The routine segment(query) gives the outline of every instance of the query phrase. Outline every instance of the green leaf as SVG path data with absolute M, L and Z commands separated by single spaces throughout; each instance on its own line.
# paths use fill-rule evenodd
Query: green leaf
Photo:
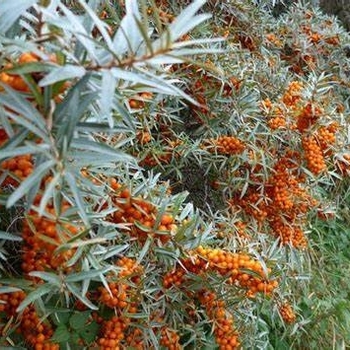
M 21 303 L 16 310 L 16 312 L 20 313 L 21 312 L 29 305 L 46 294 L 52 293 L 53 291 L 57 291 L 56 287 L 50 284 L 44 284 L 39 287 L 38 287 L 33 291 L 27 295 L 27 296 Z
M 16 236 L 10 233 L 6 232 L 0 230 L 0 239 L 12 241 L 22 241 L 22 237 Z
M 5 33 L 9 29 L 25 11 L 37 2 L 37 0 L 15 0 L 17 1 L 9 0 L 0 0 L 0 33 Z
M 66 276 L 65 281 L 66 283 L 79 282 L 83 281 L 87 279 L 92 279 L 99 276 L 99 275 L 104 273 L 109 270 L 107 269 L 109 268 L 104 268 L 104 269 L 93 270 L 80 272 L 76 273 L 68 274 L 70 275 Z
M 92 322 L 79 331 L 79 333 L 86 343 L 88 343 L 88 344 L 93 342 L 98 334 L 100 327 L 96 322 Z
M 100 101 L 101 117 L 107 119 L 109 123 L 109 126 L 112 128 L 114 124 L 114 121 L 111 115 L 111 112 L 113 108 L 113 102 L 115 93 L 116 81 L 116 80 L 109 70 L 103 70 L 102 73 L 102 86 L 100 94 Z
M 145 257 L 149 250 L 153 241 L 153 239 L 152 237 L 148 237 L 144 245 L 139 253 L 137 260 L 137 263 L 140 263 L 144 257 Z
M 67 171 L 65 173 L 65 179 L 71 190 L 75 200 L 75 202 L 79 210 L 79 213 L 84 222 L 85 226 L 90 226 L 88 217 L 86 214 L 86 209 L 82 195 L 77 185 L 75 176 L 71 173 Z
M 60 173 L 56 173 L 49 183 L 50 184 L 46 185 L 44 193 L 41 199 L 38 212 L 39 216 L 42 216 L 44 213 L 47 207 L 47 205 L 50 199 L 53 197 L 56 186 L 58 185 L 61 178 L 61 174 Z
M 51 167 L 55 166 L 55 161 L 51 160 L 50 160 L 43 163 L 36 168 L 35 169 L 31 175 L 23 181 L 17 189 L 12 193 L 8 199 L 6 206 L 8 208 L 14 205 L 17 201 L 28 193 L 32 187 L 37 185 L 37 183 L 40 183 L 42 179 L 47 173 Z
M 66 65 L 62 67 L 60 66 L 55 69 L 52 69 L 50 73 L 46 75 L 43 79 L 40 80 L 39 85 L 39 86 L 43 87 L 48 85 L 52 85 L 57 82 L 65 80 L 70 80 L 76 78 L 81 78 L 85 75 L 86 71 L 84 67 L 78 66 L 68 65 Z
M 80 22 L 81 17 L 77 16 L 71 11 L 60 1 L 58 4 L 59 11 L 60 9 L 65 16 L 65 17 L 61 16 L 59 20 L 54 24 L 60 27 L 66 31 L 70 31 L 78 40 L 81 45 L 77 45 L 75 53 L 76 57 L 80 57 L 83 51 L 78 47 L 82 45 L 85 48 L 89 55 L 91 59 L 99 63 L 100 63 L 98 57 L 97 57 L 95 48 L 92 40 L 92 36 L 87 32 L 83 25 L 81 21 Z
M 121 151 L 113 148 L 103 143 L 100 143 L 81 138 L 79 139 L 74 139 L 72 142 L 72 148 L 78 149 L 82 151 L 95 152 L 97 157 L 103 156 L 110 161 L 129 162 L 133 162 L 134 158 L 128 154 Z
M 11 119 L 15 121 L 19 124 L 24 126 L 26 129 L 30 130 L 41 138 L 46 142 L 49 143 L 49 140 L 47 136 L 47 128 L 45 120 L 38 110 L 34 108 L 30 102 L 21 95 L 16 92 L 10 88 L 5 84 L 0 83 L 1 87 L 2 85 L 8 94 L 0 94 L 0 103 L 9 108 L 10 110 L 16 112 L 7 112 Z
M 122 20 L 118 29 L 113 39 L 113 43 L 114 49 L 115 54 L 121 56 L 127 52 L 127 51 L 131 51 L 131 53 L 136 53 L 137 49 L 139 49 L 141 43 L 143 39 L 139 31 L 136 23 L 134 18 L 140 19 L 140 13 L 138 8 L 138 4 L 137 0 L 130 0 L 126 2 L 126 14 Z
M 14 157 L 25 154 L 28 154 L 28 147 L 24 146 L 20 146 L 22 147 L 19 147 L 11 149 L 10 147 L 6 147 L 5 149 L 1 149 L 0 158 L 1 159 L 11 158 Z M 10 148 L 8 151 L 7 148 Z
M 63 324 L 67 325 L 69 321 L 69 319 L 71 315 L 71 311 L 67 309 L 62 310 L 56 311 L 55 311 L 53 316 L 52 319 L 55 325 L 58 326 L 61 324 Z
M 51 338 L 52 342 L 59 343 L 61 343 L 69 341 L 70 337 L 70 333 L 67 327 L 64 323 L 62 323 L 58 325 L 54 333 Z
M 84 0 L 79 0 L 80 5 L 83 7 L 86 12 L 91 18 L 93 22 L 92 25 L 92 29 L 95 25 L 97 29 L 98 29 L 104 40 L 105 45 L 106 44 L 110 51 L 113 51 L 113 45 L 112 41 L 108 32 L 108 28 L 107 24 L 103 21 L 96 15 L 97 11 L 92 9 L 91 7 L 92 5 L 90 0 L 89 3 L 89 7 Z M 99 6 L 101 6 L 101 0 L 97 0 L 95 6 L 97 10 Z
M 168 27 L 168 31 L 164 32 L 162 36 L 157 40 L 153 44 L 154 51 L 158 51 L 158 50 L 163 48 L 166 44 L 168 40 L 167 36 L 168 36 L 170 32 L 170 37 L 172 42 L 184 35 L 204 21 L 210 18 L 212 16 L 209 14 L 203 14 L 195 15 L 198 10 L 203 6 L 206 1 L 204 0 L 196 0 L 190 5 L 185 8 L 175 19 Z
M 58 287 L 62 286 L 61 285 L 61 282 L 59 276 L 53 273 L 47 272 L 37 271 L 33 271 L 28 274 L 31 276 L 32 276 L 40 278 L 45 281 Z
M 33 62 L 17 65 L 13 67 L 8 69 L 4 69 L 4 73 L 5 72 L 13 74 L 25 74 L 39 72 L 48 72 L 52 69 L 53 65 L 52 63 L 45 62 L 39 61 L 41 62 Z
M 78 288 L 72 283 L 67 283 L 66 286 L 68 290 L 84 304 L 93 310 L 98 310 L 99 308 L 92 303 L 91 303 L 89 299 L 88 299 L 83 295 L 81 290 Z
M 70 317 L 69 322 L 70 325 L 72 329 L 78 330 L 83 328 L 86 327 L 86 324 L 91 314 L 91 312 L 89 311 L 85 311 L 83 312 L 79 312 L 75 313 Z
M 19 288 L 7 286 L 1 286 L 0 289 L 0 294 L 9 293 L 20 291 L 22 290 Z

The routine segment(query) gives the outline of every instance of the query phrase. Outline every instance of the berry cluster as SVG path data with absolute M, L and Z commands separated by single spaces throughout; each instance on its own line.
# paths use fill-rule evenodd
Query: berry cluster
M 176 140 L 167 139 L 163 139 L 159 149 L 154 149 L 150 148 L 145 150 L 145 154 L 139 163 L 141 166 L 150 167 L 154 167 L 161 164 L 165 165 L 171 163 L 172 159 L 176 159 L 180 157 L 182 153 L 182 147 L 183 143 L 180 139 Z M 141 145 L 142 145 L 141 139 L 140 141 Z M 148 136 L 146 136 L 147 141 Z
M 215 338 L 220 350 L 230 350 L 237 349 L 240 344 L 238 340 L 238 336 L 237 332 L 234 327 L 233 316 L 225 309 L 225 304 L 222 300 L 218 300 L 217 296 L 212 292 L 206 291 L 202 291 L 198 294 L 198 298 L 202 306 L 204 307 L 209 318 L 213 323 L 213 331 Z
M 30 92 L 30 90 L 27 84 L 24 80 L 20 75 L 3 72 L 1 72 L 0 75 L 0 81 L 8 85 L 12 88 L 18 91 L 25 92 Z M 18 59 L 18 63 L 19 65 L 33 62 L 38 62 L 40 58 L 36 55 L 32 53 L 23 53 Z M 10 69 L 14 67 L 12 63 L 8 63 L 4 68 L 6 70 Z
M 282 109 L 281 107 L 275 106 L 272 111 L 271 114 L 271 118 L 269 118 L 268 122 L 268 126 L 273 130 L 279 129 L 285 127 L 286 127 L 287 124 L 285 114 Z
M 123 317 L 114 316 L 108 320 L 103 321 L 102 323 L 100 336 L 97 341 L 100 350 L 120 350 L 123 348 L 120 343 L 125 337 L 125 332 L 128 327 L 130 323 L 130 319 Z
M 143 331 L 139 328 L 135 328 L 133 329 L 129 329 L 125 339 L 125 341 L 128 347 L 137 350 L 143 350 L 146 348 L 144 344 L 144 338 Z
M 290 82 L 286 90 L 286 91 L 282 97 L 282 101 L 284 105 L 293 110 L 298 108 L 298 104 L 301 100 L 301 93 L 303 86 L 302 82 L 298 81 L 293 81 L 291 82 Z
M 180 344 L 179 343 L 180 337 L 175 330 L 170 329 L 166 327 L 161 328 L 161 335 L 159 344 L 169 350 L 181 350 L 182 348 Z
M 56 253 L 56 248 L 66 242 L 78 233 L 79 228 L 71 224 L 65 223 L 61 221 L 60 216 L 64 214 L 71 206 L 67 203 L 63 203 L 59 212 L 52 204 L 48 204 L 46 209 L 47 217 L 39 216 L 37 212 L 33 210 L 28 211 L 26 220 L 23 221 L 22 232 L 23 243 L 22 250 L 22 270 L 27 274 L 32 271 L 60 270 L 68 273 L 72 268 L 67 266 L 67 263 L 74 253 L 73 249 Z M 41 197 L 38 195 L 35 200 L 35 204 L 39 204 Z
M 220 136 L 216 139 L 210 139 L 204 143 L 207 144 L 212 145 L 215 147 L 212 149 L 208 149 L 211 151 L 215 151 L 219 154 L 229 155 L 233 155 L 242 153 L 245 148 L 245 146 L 243 142 L 236 137 L 232 136 Z
M 11 185 L 12 186 L 17 186 L 20 182 L 31 174 L 33 170 L 33 159 L 31 155 L 26 154 L 3 160 L 0 164 L 0 177 L 4 173 L 8 174 L 3 180 L 0 185 L 4 187 Z M 8 136 L 5 130 L 0 128 L 0 147 L 8 140 Z
M 282 96 L 276 103 L 272 103 L 268 98 L 262 101 L 261 106 L 263 113 L 267 115 L 268 119 L 267 123 L 269 127 L 273 130 L 289 127 L 289 128 L 293 128 L 293 122 L 289 123 L 289 121 L 287 118 L 291 112 L 295 112 L 299 108 L 299 104 L 302 98 L 301 94 L 303 86 L 302 82 L 296 81 L 291 81 L 287 87 L 285 92 Z
M 16 317 L 19 324 L 17 332 L 22 335 L 26 342 L 35 350 L 59 350 L 59 345 L 49 341 L 53 333 L 52 328 L 48 322 L 40 320 L 39 316 L 33 306 L 27 306 L 21 314 L 17 314 L 17 309 L 26 296 L 26 294 L 22 291 L 16 291 L 16 292 L 0 294 L 0 312 L 5 314 L 8 320 Z
M 150 101 L 152 99 L 153 95 L 152 93 L 148 92 L 144 92 L 140 93 L 136 96 L 132 98 L 129 99 L 129 105 L 131 109 L 138 109 L 143 108 L 145 107 L 145 103 Z
M 313 174 L 318 175 L 325 171 L 327 168 L 322 149 L 318 143 L 315 136 L 304 136 L 302 139 L 302 146 L 304 151 L 304 155 L 308 168 Z
M 279 312 L 281 316 L 285 323 L 291 324 L 295 322 L 296 320 L 296 316 L 290 304 L 286 302 L 279 306 Z
M 316 136 L 315 134 L 318 143 L 321 149 L 324 154 L 328 154 L 331 145 L 332 146 L 336 141 L 336 133 L 338 130 L 338 123 L 334 122 L 327 126 L 321 126 L 317 131 Z
M 11 158 L 5 160 L 0 163 L 0 174 L 6 172 L 8 175 L 1 184 L 1 186 L 18 186 L 18 184 L 32 173 L 33 169 L 33 158 L 29 153 L 24 155 L 18 156 Z
M 123 257 L 117 261 L 116 265 L 121 268 L 116 277 L 116 280 L 108 283 L 108 288 L 104 287 L 99 287 L 99 291 L 100 295 L 99 299 L 101 303 L 111 308 L 113 308 L 117 311 L 123 311 L 125 310 L 129 313 L 133 313 L 137 311 L 137 304 L 135 301 L 138 297 L 135 293 L 135 289 L 131 288 L 130 284 L 122 281 L 129 278 L 132 283 L 136 285 L 140 283 L 142 271 L 143 271 L 142 267 L 136 263 L 136 261 L 130 258 Z M 109 278 L 113 280 L 113 275 Z
M 199 246 L 196 250 L 192 251 L 190 257 L 182 260 L 180 264 L 186 268 L 179 267 L 165 275 L 163 281 L 163 287 L 168 288 L 174 285 L 180 287 L 188 277 L 186 270 L 191 273 L 199 275 L 208 272 L 214 271 L 227 278 L 227 283 L 236 285 L 247 290 L 248 297 L 254 297 L 257 292 L 261 292 L 269 296 L 278 285 L 278 281 L 274 280 L 269 281 L 266 274 L 271 270 L 265 271 L 259 262 L 251 258 L 247 254 L 233 253 L 219 249 L 206 248 Z M 251 274 L 244 271 L 251 271 Z
M 311 103 L 308 103 L 300 109 L 296 116 L 296 128 L 300 131 L 298 132 L 303 133 L 312 127 L 319 120 L 323 113 L 323 111 L 320 107 L 316 106 Z
M 157 222 L 157 210 L 155 206 L 149 202 L 140 198 L 134 198 L 128 189 L 124 188 L 114 179 L 112 179 L 110 185 L 115 192 L 112 196 L 112 199 L 117 210 L 110 216 L 110 221 L 117 223 L 124 223 L 128 225 L 128 229 L 124 232 L 129 232 L 131 236 L 136 237 L 142 242 L 146 240 L 149 235 L 154 236 L 160 239 L 162 243 L 166 243 L 170 238 L 177 228 L 175 221 L 172 215 L 166 213 L 161 216 L 157 227 L 155 227 Z
M 251 187 L 243 197 L 235 196 L 230 202 L 234 207 L 238 207 L 244 210 L 246 214 L 255 218 L 260 224 L 267 223 L 273 235 L 280 238 L 283 244 L 291 244 L 295 247 L 302 248 L 306 248 L 306 239 L 303 233 L 304 219 L 306 213 L 317 205 L 317 201 L 313 200 L 303 185 L 304 181 L 303 177 L 299 172 L 298 164 L 300 163 L 301 156 L 298 152 L 286 151 L 285 156 L 278 159 L 273 168 L 273 173 L 267 180 L 263 191 L 259 193 L 255 188 Z

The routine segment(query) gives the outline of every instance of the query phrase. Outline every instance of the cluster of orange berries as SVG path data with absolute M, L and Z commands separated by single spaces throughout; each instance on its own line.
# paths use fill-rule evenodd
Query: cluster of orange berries
M 19 328 L 25 339 L 30 345 L 32 345 L 34 350 L 59 350 L 59 345 L 54 343 L 50 342 L 50 338 L 51 338 L 53 334 L 53 330 L 50 323 L 46 322 L 41 322 L 39 316 L 32 305 L 24 310 L 21 321 L 20 328 Z
M 263 193 L 259 193 L 254 187 L 248 188 L 243 197 L 238 194 L 234 195 L 234 197 L 227 202 L 234 208 L 238 206 L 249 216 L 261 223 L 265 220 L 268 215 L 268 204 L 266 203 L 266 199 Z
M 291 82 L 290 82 L 287 88 L 287 90 L 282 97 L 282 102 L 288 107 L 292 109 L 296 109 L 298 104 L 301 100 L 301 93 L 303 86 L 302 82 L 298 81 L 293 81 Z
M 247 296 L 254 297 L 257 292 L 261 292 L 269 296 L 279 284 L 276 280 L 269 281 L 266 274 L 271 270 L 265 271 L 259 262 L 251 258 L 246 254 L 233 253 L 219 249 L 204 248 L 200 245 L 196 250 L 192 251 L 189 258 L 184 259 L 180 262 L 185 268 L 179 267 L 165 275 L 163 281 L 163 287 L 168 288 L 174 285 L 180 287 L 187 277 L 186 271 L 198 275 L 207 272 L 214 271 L 228 278 L 227 283 L 236 285 L 247 290 Z M 244 270 L 251 270 L 252 274 L 244 272 Z
M 272 113 L 272 117 L 268 119 L 268 126 L 273 130 L 274 130 L 286 127 L 287 124 L 285 114 L 281 108 L 276 106 L 273 109 Z
M 129 105 L 131 109 L 140 109 L 145 107 L 145 103 L 151 101 L 153 94 L 150 92 L 143 92 L 141 93 L 140 93 L 136 96 L 133 98 L 129 99 Z
M 322 109 L 321 108 L 310 103 L 308 103 L 304 106 L 303 106 L 297 115 L 297 121 L 296 126 L 298 130 L 302 133 L 304 132 L 316 123 L 317 121 L 323 113 Z
M 154 167 L 160 164 L 169 164 L 172 159 L 180 157 L 182 151 L 178 147 L 184 143 L 179 139 L 175 140 L 165 139 L 163 141 L 162 147 L 159 151 L 152 150 L 154 149 L 149 149 L 147 153 L 143 159 L 139 163 L 141 166 Z M 145 135 L 145 139 L 143 140 L 143 144 L 148 143 L 144 141 L 150 138 L 150 134 L 149 136 Z M 142 145 L 141 141 L 140 142 Z
M 22 291 L 17 291 L 10 293 L 6 293 L 0 294 L 0 312 L 4 312 L 8 320 L 16 316 L 19 322 L 19 326 L 16 331 L 24 336 L 23 337 L 28 344 L 35 350 L 58 350 L 60 346 L 49 341 L 49 340 L 53 334 L 53 330 L 49 323 L 41 321 L 33 306 L 26 307 L 21 314 L 17 314 L 17 309 L 26 296 L 26 294 Z
M 297 114 L 297 120 L 296 127 L 302 135 L 302 146 L 307 167 L 313 174 L 318 175 L 327 170 L 327 167 L 325 157 L 331 153 L 330 147 L 336 143 L 336 133 L 338 130 L 339 126 L 337 122 L 333 122 L 326 126 L 320 126 L 315 124 L 320 118 L 323 112 L 321 107 L 310 104 L 312 103 L 307 103 L 301 110 L 299 114 Z M 312 126 L 316 129 L 311 134 L 308 132 Z
M 179 342 L 180 341 L 180 337 L 175 330 L 170 329 L 164 326 L 161 330 L 161 335 L 159 344 L 170 350 L 179 350 L 183 349 Z
M 281 243 L 285 245 L 290 243 L 294 248 L 305 249 L 307 246 L 307 239 L 304 232 L 302 228 L 305 224 L 303 222 L 299 223 L 295 222 L 287 222 L 285 218 L 276 216 L 269 221 L 269 225 L 272 231 L 275 236 L 281 238 Z
M 302 139 L 302 146 L 304 151 L 304 155 L 308 168 L 313 174 L 318 175 L 325 171 L 327 168 L 323 153 L 321 147 L 317 141 L 316 136 L 304 136 Z
M 330 146 L 333 145 L 336 141 L 336 133 L 338 130 L 338 123 L 334 122 L 327 126 L 322 126 L 317 130 L 316 135 L 315 134 L 318 143 L 322 151 L 326 153 L 329 151 Z
M 273 104 L 268 98 L 262 101 L 261 106 L 262 111 L 267 114 L 269 118 L 267 123 L 270 128 L 274 130 L 286 127 L 288 125 L 286 117 L 287 117 L 289 111 L 295 111 L 300 106 L 298 105 L 301 100 L 301 91 L 303 87 L 302 83 L 298 81 L 293 81 L 289 83 L 285 93 L 282 96 L 278 102 Z M 293 127 L 292 123 L 290 127 Z
M 350 154 L 345 154 L 341 157 L 343 158 L 338 158 L 336 162 L 336 165 L 341 175 L 350 175 Z
M 276 47 L 281 48 L 283 44 L 281 40 L 273 33 L 268 33 L 265 38 L 268 42 L 268 44 L 272 44 Z
M 56 208 L 52 204 L 48 204 L 46 210 L 48 217 L 40 216 L 33 209 L 28 212 L 26 220 L 23 221 L 22 232 L 23 243 L 22 250 L 22 268 L 23 272 L 28 273 L 32 271 L 38 271 L 55 270 L 60 269 L 66 272 L 70 271 L 71 267 L 67 267 L 67 263 L 74 253 L 72 250 L 69 250 L 57 253 L 55 251 L 57 247 L 66 242 L 77 234 L 80 229 L 71 224 L 60 223 Z M 63 203 L 60 212 L 63 213 L 71 207 L 68 203 Z M 36 198 L 35 203 L 39 203 L 41 199 L 39 195 Z
M 111 319 L 103 321 L 101 329 L 101 334 L 97 341 L 100 350 L 120 350 L 123 348 L 120 343 L 124 340 L 125 336 L 125 332 L 128 327 L 130 323 L 130 319 L 123 317 L 113 316 Z
M 136 137 L 138 141 L 141 145 L 144 145 L 148 143 L 152 140 L 152 136 L 150 132 L 142 130 L 142 131 L 137 132 Z
M 144 344 L 144 338 L 143 331 L 139 328 L 135 328 L 133 329 L 129 329 L 127 334 L 126 335 L 125 341 L 128 347 L 132 349 L 138 350 L 142 350 L 146 349 L 145 345 Z
M 29 153 L 24 155 L 18 156 L 11 158 L 5 160 L 0 163 L 0 172 L 8 172 L 9 174 L 4 180 L 0 186 L 10 186 L 8 185 L 17 186 L 23 180 L 31 174 L 33 170 L 33 158 Z
M 267 275 L 271 270 L 264 271 L 261 263 L 246 254 L 238 253 L 233 253 L 219 249 L 204 248 L 200 246 L 194 251 L 193 256 L 198 257 L 200 263 L 204 265 L 201 269 L 210 269 L 219 273 L 223 276 L 228 276 L 228 283 L 235 284 L 248 290 L 247 295 L 253 297 L 257 292 L 261 292 L 269 296 L 278 285 L 278 281 L 274 280 L 268 281 Z M 243 270 L 249 270 L 253 272 L 252 274 L 248 274 Z
M 323 40 L 323 35 L 311 29 L 310 25 L 302 25 L 301 27 L 301 31 L 307 35 L 310 42 L 314 44 L 318 44 L 321 40 L 322 38 Z
M 296 317 L 295 313 L 293 309 L 289 303 L 285 302 L 279 306 L 279 312 L 281 316 L 285 323 L 291 324 L 295 322 L 296 321 Z
M 129 232 L 131 236 L 137 237 L 141 242 L 146 240 L 148 236 L 158 237 L 162 243 L 166 243 L 171 238 L 172 234 L 176 231 L 177 227 L 175 220 L 172 215 L 166 213 L 161 216 L 157 227 L 155 227 L 157 222 L 157 210 L 155 206 L 149 202 L 140 198 L 136 198 L 132 197 L 130 191 L 125 188 L 114 179 L 111 179 L 110 184 L 111 188 L 116 192 L 112 196 L 114 204 L 117 210 L 110 215 L 110 220 L 115 223 L 124 223 L 129 226 L 124 232 Z
M 33 169 L 33 160 L 31 155 L 26 154 L 3 160 L 0 164 L 0 175 L 5 172 L 8 174 L 5 178 L 0 185 L 3 187 L 11 185 L 14 186 L 18 186 L 18 184 L 32 173 Z M 8 139 L 8 135 L 4 129 L 0 129 L 0 146 L 4 144 Z
M 240 344 L 238 340 L 238 335 L 236 330 L 234 326 L 233 317 L 225 308 L 225 304 L 222 300 L 218 300 L 217 296 L 212 292 L 206 291 L 202 291 L 198 294 L 198 298 L 200 302 L 205 308 L 208 317 L 212 320 L 213 324 L 213 330 L 215 338 L 220 350 L 233 350 L 238 348 Z
M 244 210 L 247 214 L 253 217 L 260 223 L 267 222 L 272 231 L 275 236 L 280 238 L 283 244 L 291 244 L 295 247 L 304 248 L 306 245 L 306 239 L 302 230 L 305 215 L 309 210 L 317 205 L 317 201 L 313 200 L 303 185 L 304 177 L 298 173 L 298 165 L 301 159 L 301 155 L 297 152 L 291 151 L 286 151 L 285 155 L 279 158 L 273 168 L 273 173 L 268 179 L 265 184 L 264 190 L 260 193 L 254 188 L 250 188 L 242 198 L 238 195 L 233 198 L 230 203 L 233 207 L 237 206 Z
M 15 63 L 15 65 L 11 63 L 6 64 L 0 71 L 0 82 L 1 82 L 20 92 L 30 93 L 31 89 L 27 83 L 21 75 L 13 73 L 8 73 L 5 71 L 14 68 L 18 65 L 19 66 L 42 61 L 42 58 L 36 54 L 31 52 L 27 52 L 20 55 Z M 71 84 L 67 81 L 59 84 L 60 88 L 56 91 L 55 90 L 53 95 L 55 102 L 59 103 L 62 99 L 61 95 Z M 31 77 L 36 83 L 43 77 L 43 73 L 31 73 Z M 50 54 L 47 59 L 50 63 L 57 63 L 57 56 L 54 54 Z M 37 91 L 41 91 L 40 87 L 36 86 Z M 32 97 L 28 97 L 29 101 Z M 0 87 L 0 91 L 3 89 Z
M 234 155 L 242 153 L 245 148 L 245 146 L 243 142 L 236 137 L 232 136 L 220 136 L 216 139 L 209 139 L 205 144 L 209 143 L 210 144 L 215 146 L 215 151 L 220 154 L 229 155 Z
M 277 162 L 274 168 L 275 173 L 270 179 L 266 191 L 270 203 L 268 216 L 269 224 L 275 236 L 280 237 L 283 244 L 291 243 L 294 247 L 302 248 L 306 248 L 306 238 L 301 228 L 303 225 L 303 218 L 309 209 L 317 204 L 301 185 L 304 179 L 296 174 L 296 167 L 300 159 L 300 155 L 296 152 L 289 151 L 286 155 Z
M 1 72 L 0 75 L 0 81 L 10 86 L 14 89 L 18 91 L 27 92 L 31 91 L 30 90 L 27 84 L 20 75 L 3 72 Z M 40 58 L 36 55 L 32 53 L 23 53 L 18 59 L 18 64 L 24 64 L 34 62 L 38 62 Z M 9 69 L 13 68 L 13 64 L 9 63 L 3 68 L 5 69 Z
M 122 281 L 129 277 L 131 281 L 137 286 L 140 282 L 141 278 L 140 277 L 143 271 L 142 267 L 133 259 L 125 257 L 121 257 L 117 262 L 116 265 L 121 268 L 117 275 L 117 281 L 108 283 L 108 289 L 105 287 L 99 287 L 100 296 L 99 298 L 101 302 L 111 308 L 115 308 L 117 310 L 125 310 L 129 313 L 135 313 L 137 310 L 137 305 L 135 301 L 138 296 L 136 295 L 132 295 L 130 285 Z

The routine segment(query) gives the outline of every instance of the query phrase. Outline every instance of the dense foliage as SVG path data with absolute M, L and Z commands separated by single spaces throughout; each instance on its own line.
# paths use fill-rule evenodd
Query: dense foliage
M 277 18 L 273 16 L 274 1 L 233 0 L 225 2 L 147 0 L 109 1 L 7 0 L 0 2 L 0 257 L 1 266 L 0 311 L 1 346 L 32 349 L 238 349 L 304 349 L 307 342 L 311 348 L 344 349 L 350 344 L 349 281 L 350 199 L 349 188 L 350 160 L 349 133 L 349 35 L 335 20 L 308 4 L 296 3 Z

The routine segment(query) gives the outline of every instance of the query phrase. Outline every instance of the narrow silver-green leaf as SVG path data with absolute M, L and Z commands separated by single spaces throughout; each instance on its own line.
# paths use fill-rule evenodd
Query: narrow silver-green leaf
M 8 286 L 1 286 L 0 289 L 0 295 L 6 293 L 11 293 L 15 292 L 20 291 L 22 290 L 19 288 Z
M 117 149 L 114 149 L 105 144 L 96 142 L 80 138 L 82 139 L 74 139 L 72 142 L 72 148 L 74 148 L 86 151 L 94 152 L 109 157 L 111 161 L 116 161 L 129 162 L 134 161 L 133 157 Z
M 4 231 L 0 231 L 0 238 L 1 240 L 18 241 L 22 241 L 22 238 L 18 236 L 16 236 L 10 233 Z
M 62 67 L 57 67 L 56 69 L 52 69 L 50 73 L 46 75 L 43 79 L 40 80 L 39 85 L 39 86 L 43 87 L 49 85 L 51 85 L 57 82 L 70 79 L 79 78 L 83 77 L 85 75 L 86 71 L 84 67 L 79 66 L 69 65 L 68 64 Z
M 26 10 L 35 4 L 38 0 L 15 0 L 17 1 L 9 0 L 0 0 L 0 33 L 5 33 L 9 29 Z
M 80 290 L 72 283 L 67 283 L 66 285 L 67 289 L 83 303 L 91 309 L 96 310 L 99 308 L 92 303 L 91 303 L 89 299 L 88 299 L 83 295 L 81 290 Z
M 86 214 L 85 210 L 86 210 L 83 198 L 81 193 L 77 185 L 75 176 L 71 173 L 66 171 L 65 175 L 65 179 L 71 190 L 75 200 L 75 202 L 79 210 L 79 213 L 84 222 L 85 226 L 89 226 L 89 220 Z
M 44 284 L 37 288 L 33 291 L 27 295 L 27 296 L 18 307 L 15 311 L 19 313 L 21 312 L 29 305 L 34 302 L 38 299 L 45 295 L 57 290 L 57 288 L 51 284 Z
M 83 281 L 87 279 L 92 279 L 99 276 L 100 274 L 104 274 L 108 269 L 104 268 L 104 269 L 93 270 L 70 274 L 65 278 L 65 282 L 67 283 L 78 282 Z
M 53 273 L 40 271 L 33 271 L 29 273 L 30 276 L 37 277 L 47 282 L 57 286 L 58 288 L 61 284 L 60 277 L 57 275 Z
M 35 169 L 31 175 L 23 181 L 17 189 L 12 193 L 8 199 L 7 204 L 7 208 L 8 208 L 14 205 L 18 200 L 24 196 L 30 191 L 31 187 L 37 185 L 47 173 L 51 167 L 55 166 L 55 161 L 51 160 L 50 160 L 43 163 L 36 168 Z
M 101 117 L 107 119 L 110 127 L 112 128 L 114 125 L 114 121 L 111 114 L 113 107 L 113 102 L 115 93 L 116 81 L 115 77 L 111 74 L 109 70 L 102 70 L 102 85 L 100 95 L 100 99 Z

